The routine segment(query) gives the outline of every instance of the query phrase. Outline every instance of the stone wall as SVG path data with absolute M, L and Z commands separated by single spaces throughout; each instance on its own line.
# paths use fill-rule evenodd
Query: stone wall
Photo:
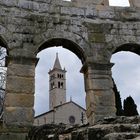
M 138 0 L 129 0 L 130 6 L 135 7 L 140 7 L 140 1 Z
M 108 2 L 100 0 L 94 1 L 83 1 L 79 4 L 79 0 L 70 2 L 61 0 L 12 0 L 0 0 L 0 45 L 6 46 L 9 53 L 7 80 L 6 95 L 4 114 L 4 123 L 7 125 L 15 125 L 28 126 L 32 125 L 34 112 L 33 110 L 34 98 L 34 74 L 36 62 L 36 54 L 45 48 L 62 45 L 65 48 L 75 53 L 81 61 L 83 65 L 81 72 L 83 72 L 85 81 L 86 101 L 88 119 L 90 124 L 93 124 L 106 116 L 115 115 L 115 110 L 114 95 L 112 89 L 111 67 L 114 65 L 109 62 L 113 53 L 124 50 L 125 51 L 130 51 L 139 54 L 140 34 L 140 16 L 139 2 L 135 0 L 132 7 L 109 7 Z
M 99 121 L 96 125 L 90 126 L 87 125 L 83 126 L 76 126 L 72 128 L 63 125 L 53 126 L 46 125 L 38 127 L 34 127 L 34 128 L 30 130 L 29 135 L 29 140 L 46 140 L 47 138 L 50 140 L 54 139 L 57 140 L 100 140 L 128 140 L 126 139 L 133 140 L 139 140 L 140 138 L 140 129 L 139 131 L 140 123 L 140 117 L 137 116 L 133 117 L 122 117 L 124 116 L 120 117 L 113 118 L 113 117 L 104 118 L 104 120 L 103 121 Z

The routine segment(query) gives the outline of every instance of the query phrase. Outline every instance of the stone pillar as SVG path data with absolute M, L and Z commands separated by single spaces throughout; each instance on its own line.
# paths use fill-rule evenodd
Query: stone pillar
M 111 66 L 112 68 L 113 64 L 105 64 L 91 63 L 87 63 L 82 67 L 81 72 L 85 73 L 84 74 L 85 83 L 86 97 L 86 102 L 87 116 L 88 120 L 91 125 L 96 123 L 97 121 L 101 120 L 105 117 L 111 116 L 115 116 L 116 109 L 115 106 L 115 96 L 113 90 L 112 91 L 113 86 L 111 72 Z
M 4 123 L 8 126 L 31 126 L 33 122 L 34 114 L 33 106 L 34 104 L 34 93 L 35 87 L 34 89 L 35 82 L 34 78 L 35 74 L 35 65 L 38 59 L 34 58 L 15 57 L 11 57 L 11 56 L 7 58 L 7 73 L 6 92 L 5 104 L 4 113 Z
M 129 0 L 130 6 L 131 7 L 140 7 L 140 0 Z
M 96 5 L 109 6 L 109 0 L 70 0 L 75 3 L 76 3 L 76 6 L 87 6 Z

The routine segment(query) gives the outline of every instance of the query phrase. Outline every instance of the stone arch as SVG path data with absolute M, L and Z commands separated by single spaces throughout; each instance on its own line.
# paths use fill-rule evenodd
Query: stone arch
M 130 52 L 136 54 L 140 56 L 140 44 L 134 43 L 123 43 L 125 44 L 120 44 L 122 45 L 115 47 L 117 48 L 113 50 L 111 57 L 112 59 L 112 55 L 113 55 L 119 52 Z M 111 77 L 115 80 L 117 79 L 113 76 Z M 116 64 L 115 62 L 114 64 Z M 118 75 L 117 76 L 118 78 Z
M 8 46 L 5 40 L 1 35 L 0 38 L 0 45 L 3 47 L 8 48 Z
M 109 59 L 108 60 L 110 61 L 112 57 L 112 55 L 118 52 L 123 51 L 127 51 L 132 52 L 138 55 L 140 55 L 140 44 L 134 43 L 119 43 L 119 45 L 114 44 L 117 46 L 115 46 L 113 45 L 111 50 L 109 52 L 109 58 L 108 56 Z M 108 45 L 108 46 L 112 47 L 109 45 Z
M 6 86 L 7 79 L 6 81 L 7 77 L 7 73 L 6 75 L 7 71 L 7 65 L 6 58 L 8 54 L 8 47 L 7 43 L 3 37 L 4 36 L 0 35 L 0 72 L 1 70 L 0 77 L 0 114 L 2 117 L 4 113 L 4 109 L 5 105 L 4 103 L 5 99 L 4 101 L 6 95 L 5 93 L 6 89 L 5 84 Z
M 9 44 L 12 43 L 11 41 L 13 37 L 12 33 L 5 27 L 1 25 L 0 26 L 0 45 L 4 47 L 8 50 L 11 45 Z
M 89 48 L 89 44 L 86 42 L 88 42 L 86 38 L 85 36 L 85 38 L 81 36 L 76 33 L 65 31 L 48 30 L 48 31 L 42 34 L 38 35 L 34 38 L 34 43 L 35 41 L 36 46 L 34 51 L 35 55 L 40 51 L 46 48 L 48 48 L 54 46 L 62 46 L 67 49 L 76 54 L 83 64 L 85 60 L 87 55 L 85 49 Z
M 38 48 L 39 49 L 35 52 L 38 53 L 43 50 L 46 49 L 46 52 L 51 46 L 52 48 L 57 46 L 59 47 L 61 46 L 66 49 L 74 53 L 74 56 L 75 54 L 78 59 L 79 57 L 79 60 L 83 63 L 84 63 L 86 58 L 85 59 L 85 54 L 83 49 L 79 46 L 78 45 L 78 44 L 74 42 L 69 39 L 68 41 L 68 39 L 60 38 L 54 38 L 50 39 L 45 42 L 43 42 L 43 44 Z M 63 83 L 61 79 L 60 81 L 56 81 L 59 82 L 55 84 L 58 84 L 58 88 L 65 88 L 65 84 L 64 80 Z M 54 88 L 54 83 L 51 83 L 51 88 Z M 62 76 L 58 75 L 59 78 L 62 78 L 60 77 Z M 83 91 L 79 93 L 83 93 L 84 90 L 81 90 Z M 81 101 L 85 101 L 84 99 Z M 68 63 L 70 63 L 69 61 Z M 80 70 L 79 68 L 78 70 Z M 82 89 L 84 89 L 83 87 Z M 64 76 L 65 78 L 65 75 Z
M 140 55 L 140 44 L 132 43 L 125 43 L 127 44 L 123 44 L 117 47 L 113 53 L 113 54 L 121 51 L 129 51 L 134 53 Z
M 6 50 L 6 55 L 8 55 L 9 54 L 8 45 L 4 38 L 0 35 L 0 47 L 7 49 Z M 5 60 L 6 62 L 6 57 Z
M 55 46 L 62 46 L 64 48 L 69 50 L 75 54 L 76 54 L 76 56 L 80 59 L 83 64 L 85 60 L 85 55 L 83 49 L 79 47 L 76 43 L 70 40 L 61 38 L 52 38 L 54 39 L 50 39 L 45 42 L 38 48 L 37 52 L 39 52 L 44 49 L 47 48 Z

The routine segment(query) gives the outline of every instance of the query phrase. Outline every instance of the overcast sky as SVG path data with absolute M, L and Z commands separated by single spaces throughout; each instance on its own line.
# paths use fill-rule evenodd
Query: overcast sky
M 68 50 L 64 49 L 61 47 L 51 47 L 53 48 L 46 49 L 42 51 L 37 55 L 40 59 L 38 64 L 36 68 L 36 74 L 35 105 L 35 109 L 36 115 L 38 115 L 45 112 L 49 110 L 48 105 L 49 107 L 49 99 L 48 101 L 49 94 L 48 85 L 49 87 L 48 76 L 49 78 L 48 72 L 53 66 L 55 60 L 56 54 L 58 51 L 60 61 L 62 68 L 66 67 L 65 68 L 67 71 L 66 75 L 67 81 L 67 101 L 69 101 L 71 96 L 73 100 L 74 101 L 84 107 L 85 107 L 85 100 L 84 81 L 83 76 L 84 75 L 79 72 L 82 66 L 81 62 L 80 61 L 77 56 Z M 123 100 L 130 95 L 132 96 L 136 103 L 138 107 L 138 111 L 140 112 L 140 81 L 140 57 L 134 53 L 126 52 L 124 53 L 120 52 L 118 53 L 113 55 L 111 62 L 115 63 L 115 64 L 112 69 L 113 78 L 114 78 L 121 95 L 122 100 Z M 121 6 L 119 5 L 127 6 L 129 5 L 128 0 L 110 0 L 110 5 L 114 6 L 115 5 L 116 5 Z

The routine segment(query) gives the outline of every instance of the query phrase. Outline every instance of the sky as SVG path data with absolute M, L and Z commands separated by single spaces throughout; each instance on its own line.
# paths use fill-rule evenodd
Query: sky
M 136 54 L 129 52 L 118 52 L 112 56 L 111 62 L 115 63 L 112 69 L 112 75 L 114 79 L 118 89 L 119 92 L 120 90 L 120 94 L 122 101 L 126 98 L 126 97 L 131 96 L 134 100 L 137 106 L 137 108 L 140 114 L 140 56 L 139 56 Z
M 85 98 L 86 94 L 84 90 L 84 83 L 83 74 L 79 72 L 82 66 L 80 59 L 73 53 L 68 50 L 61 47 L 53 47 L 46 49 L 38 53 L 37 57 L 40 58 L 39 62 L 36 68 L 35 85 L 36 83 L 35 90 L 35 114 L 38 115 L 45 112 L 49 110 L 49 99 L 48 101 L 49 95 L 49 79 L 48 81 L 49 76 L 48 74 L 49 70 L 53 67 L 56 55 L 57 51 L 58 52 L 60 61 L 62 68 L 66 67 L 65 68 L 67 71 L 66 76 L 67 80 L 66 84 L 67 100 L 68 102 L 72 96 L 72 100 L 80 105 L 85 108 Z M 132 96 L 134 100 L 138 107 L 138 111 L 140 112 L 140 81 L 140 57 L 137 55 L 133 53 L 127 52 L 120 52 L 113 55 L 111 61 L 115 64 L 112 69 L 112 74 L 117 86 L 121 96 L 122 101 L 127 97 L 130 95 Z M 110 5 L 113 6 L 129 6 L 128 0 L 110 0 Z
M 111 6 L 129 6 L 129 1 L 127 0 L 109 0 L 110 7 Z
M 48 101 L 49 95 L 49 76 L 48 74 L 49 70 L 53 68 L 54 62 L 56 57 L 56 53 L 58 53 L 58 54 L 62 69 L 65 68 L 67 72 L 66 73 L 66 85 L 67 101 L 69 101 L 71 97 L 73 101 L 79 104 L 83 107 L 85 107 L 85 97 L 84 84 L 83 75 L 80 71 L 82 64 L 80 60 L 75 54 L 68 50 L 61 47 L 51 47 L 40 52 L 37 57 L 40 58 L 38 65 L 37 64 L 35 75 L 36 73 L 35 79 L 36 83 L 35 90 L 35 105 L 36 115 L 40 114 L 44 112 L 48 111 L 49 103 L 49 99 Z M 74 84 L 77 83 L 79 84 Z

